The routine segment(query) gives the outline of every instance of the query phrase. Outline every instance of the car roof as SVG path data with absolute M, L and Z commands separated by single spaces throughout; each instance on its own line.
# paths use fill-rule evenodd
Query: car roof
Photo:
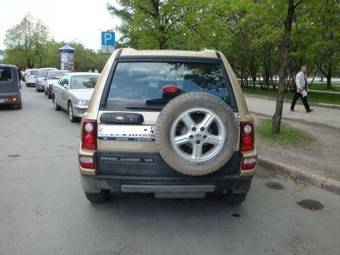
M 38 70 L 59 70 L 57 68 L 53 67 L 47 67 L 43 68 L 39 68 Z
M 74 72 L 70 73 L 65 74 L 69 76 L 86 75 L 90 75 L 88 76 L 93 75 L 91 76 L 97 75 L 99 76 L 100 74 L 99 73 L 89 72 Z
M 17 66 L 16 65 L 6 64 L 0 64 L 0 67 L 4 67 L 13 68 L 17 68 Z
M 52 72 L 50 73 L 57 72 L 66 72 L 67 73 L 71 71 L 67 70 L 62 70 L 56 69 L 52 69 L 48 71 L 48 73 Z
M 138 50 L 131 48 L 123 48 L 122 52 L 121 52 L 120 56 L 125 57 L 185 57 L 196 58 L 194 57 L 201 58 L 211 58 L 216 59 L 218 58 L 217 54 L 215 50 L 190 51 L 180 50 Z

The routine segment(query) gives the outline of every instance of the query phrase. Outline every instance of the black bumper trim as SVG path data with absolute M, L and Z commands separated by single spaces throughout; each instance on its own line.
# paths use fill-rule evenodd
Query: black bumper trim
M 224 192 L 243 193 L 248 192 L 252 180 L 252 176 L 227 176 L 213 177 L 205 176 L 198 179 L 193 177 L 192 178 L 170 177 L 151 177 L 129 176 L 116 176 L 108 175 L 90 176 L 82 175 L 81 179 L 84 190 L 90 192 L 97 192 L 103 189 L 111 190 L 116 193 L 120 193 L 123 192 L 122 187 L 124 185 L 136 185 L 140 187 L 144 186 L 149 187 L 153 187 L 153 190 L 149 193 L 157 192 L 157 187 L 162 187 L 171 186 L 175 187 L 186 186 L 214 186 L 214 192 Z M 211 192 L 204 189 L 200 192 Z M 162 192 L 163 188 L 160 188 L 158 192 Z M 195 190 L 199 193 L 199 188 Z

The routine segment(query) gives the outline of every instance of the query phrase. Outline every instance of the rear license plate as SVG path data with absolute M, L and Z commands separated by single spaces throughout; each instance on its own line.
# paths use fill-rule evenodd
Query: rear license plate
M 5 103 L 6 102 L 5 99 L 0 99 L 0 103 Z
M 98 139 L 101 140 L 106 140 L 127 141 L 155 141 L 154 126 L 127 125 L 99 125 L 98 128 Z

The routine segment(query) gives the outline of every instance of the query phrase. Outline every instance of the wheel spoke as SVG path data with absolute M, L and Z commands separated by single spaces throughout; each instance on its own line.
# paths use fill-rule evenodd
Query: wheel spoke
M 207 137 L 205 141 L 205 143 L 215 145 L 219 145 L 221 143 L 222 139 L 222 137 L 220 136 L 218 136 L 210 134 L 208 135 L 207 136 Z
M 201 123 L 200 122 L 200 126 L 206 128 L 204 129 L 208 129 L 211 124 L 212 124 L 215 119 L 215 117 L 211 114 L 207 113 L 205 117 Z
M 192 158 L 195 160 L 199 160 L 202 156 L 202 144 L 198 144 L 194 143 L 193 146 L 192 150 L 193 148 Z
M 191 129 L 195 124 L 190 115 L 191 114 L 186 113 L 188 114 L 186 114 L 181 118 L 183 119 L 181 119 L 188 129 Z
M 177 136 L 174 138 L 174 143 L 178 146 L 185 144 L 190 142 L 189 134 L 183 134 L 185 135 Z

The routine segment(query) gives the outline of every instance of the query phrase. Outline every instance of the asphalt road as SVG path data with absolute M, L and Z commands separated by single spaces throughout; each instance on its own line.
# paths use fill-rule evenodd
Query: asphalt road
M 340 197 L 313 187 L 292 182 L 259 169 L 246 202 L 241 206 L 229 206 L 216 198 L 209 198 L 201 200 L 161 200 L 146 196 L 127 195 L 116 197 L 109 203 L 95 206 L 91 205 L 85 198 L 81 190 L 77 168 L 76 152 L 79 136 L 79 124 L 69 122 L 65 112 L 54 112 L 51 101 L 41 93 L 36 93 L 34 89 L 23 88 L 23 110 L 0 109 L 0 255 L 31 254 L 35 255 L 62 254 L 196 254 L 262 254 L 317 254 L 330 255 L 339 254 L 340 244 Z M 314 199 L 324 206 L 321 210 L 313 211 L 301 207 L 296 203 L 304 199 Z M 275 182 L 272 188 L 267 187 L 269 182 Z

